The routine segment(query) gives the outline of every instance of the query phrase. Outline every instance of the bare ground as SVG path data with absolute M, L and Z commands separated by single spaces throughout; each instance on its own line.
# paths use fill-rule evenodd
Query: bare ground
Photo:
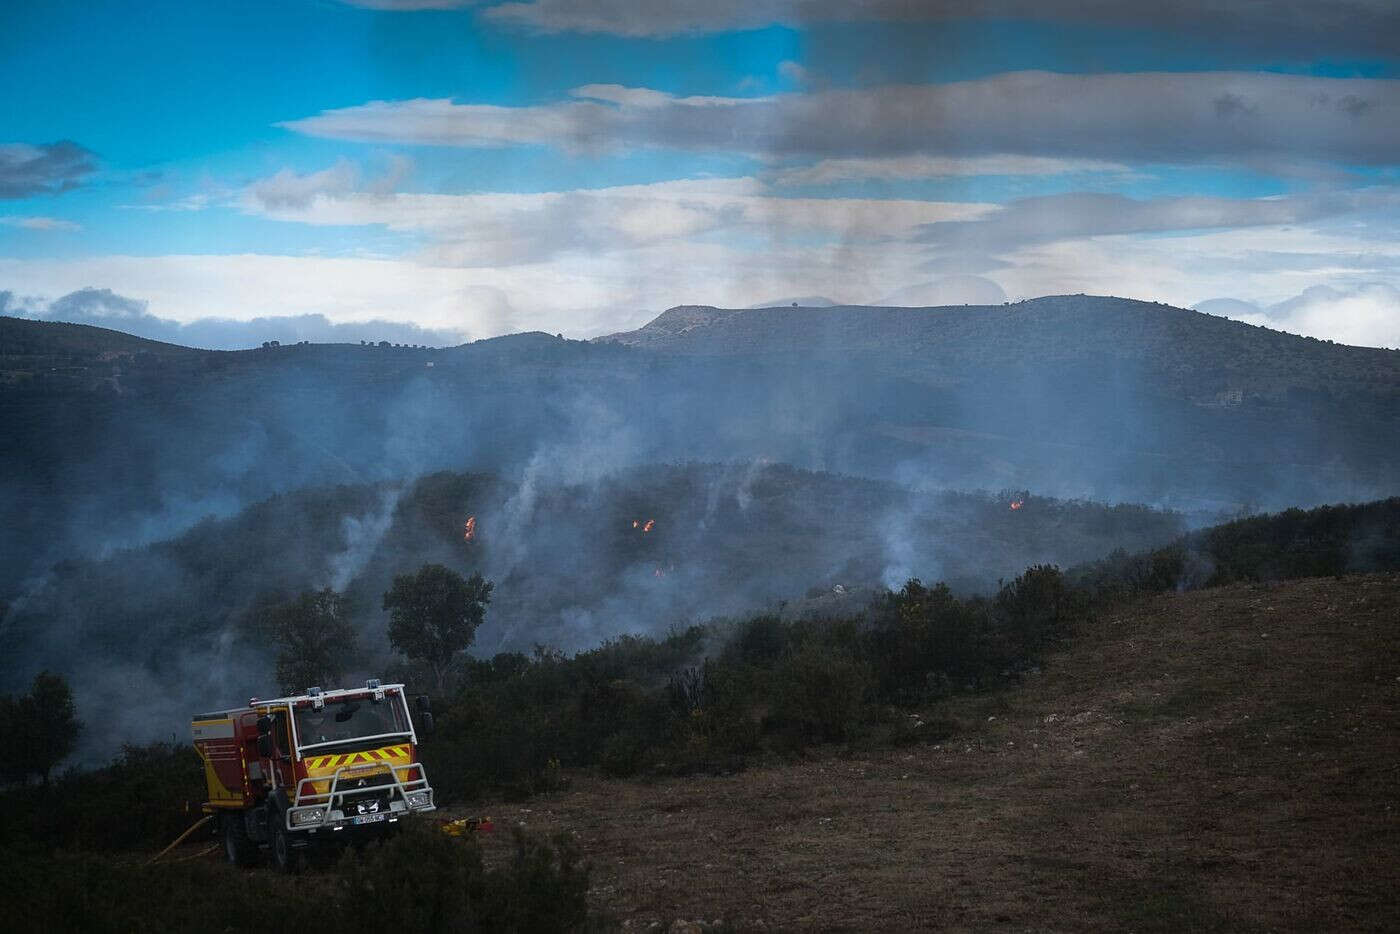
M 992 697 L 958 699 L 926 713 L 960 724 L 952 737 L 936 745 L 822 750 L 799 761 L 723 776 L 633 782 L 574 775 L 569 790 L 518 804 L 496 802 L 472 811 L 492 814 L 501 830 L 517 821 L 535 830 L 572 833 L 594 867 L 591 900 L 631 929 L 722 920 L 732 928 L 1023 930 L 1397 930 L 1400 918 L 1400 574 L 1226 588 L 1162 597 L 1089 623 L 1026 684 Z M 509 833 L 487 836 L 488 850 L 504 851 Z

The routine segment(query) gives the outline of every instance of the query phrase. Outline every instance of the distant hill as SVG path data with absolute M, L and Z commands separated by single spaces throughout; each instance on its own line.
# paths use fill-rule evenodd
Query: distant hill
M 172 537 L 209 515 L 227 517 L 270 496 L 328 484 L 404 483 L 437 469 L 592 481 L 646 464 L 768 462 L 928 490 L 1024 490 L 1060 498 L 1149 503 L 1192 514 L 1194 523 L 1251 509 L 1377 499 L 1400 491 L 1400 352 L 1338 346 L 1163 305 L 1101 297 L 1060 296 L 1007 305 L 900 309 L 864 307 L 732 310 L 688 305 L 669 310 L 641 329 L 590 343 L 530 332 L 441 349 L 370 344 L 301 344 L 233 352 L 192 351 L 95 328 L 7 319 L 0 322 L 9 352 L 0 361 L 0 510 L 8 520 L 0 545 L 0 600 L 12 600 L 58 560 L 95 556 Z
M 1274 396 L 1293 388 L 1340 390 L 1359 388 L 1400 396 L 1400 351 L 1345 346 L 1288 334 L 1159 303 L 1098 296 L 1071 295 L 1044 297 L 1006 305 L 893 308 L 858 306 L 800 309 L 769 308 L 736 310 L 699 305 L 671 308 L 640 329 L 595 339 L 662 352 L 697 355 L 808 355 L 819 358 L 855 355 L 882 358 L 911 378 L 937 379 L 951 375 L 970 381 L 985 373 L 1028 367 L 1088 367 L 1101 372 L 1128 367 L 1189 398 L 1213 401 L 1216 394 L 1236 389 L 1245 395 Z
M 0 367 L 6 358 L 29 356 L 68 356 L 86 358 L 112 354 L 188 355 L 208 352 L 133 336 L 119 331 L 85 325 L 33 320 L 0 315 Z

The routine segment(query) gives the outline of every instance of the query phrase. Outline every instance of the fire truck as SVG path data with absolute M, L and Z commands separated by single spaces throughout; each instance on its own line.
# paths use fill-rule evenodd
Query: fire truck
M 434 793 L 416 753 L 418 738 L 404 686 L 371 679 L 361 688 L 324 691 L 313 686 L 304 694 L 267 700 L 250 699 L 248 706 L 195 715 L 192 719 L 193 744 L 203 762 L 209 799 L 203 806 L 204 813 L 217 816 L 227 858 L 237 865 L 251 865 L 265 847 L 280 870 L 294 873 L 300 862 L 301 850 L 314 844 L 358 838 L 387 831 L 408 814 L 435 810 Z M 419 696 L 416 705 L 423 730 L 431 731 L 432 717 L 426 696 Z

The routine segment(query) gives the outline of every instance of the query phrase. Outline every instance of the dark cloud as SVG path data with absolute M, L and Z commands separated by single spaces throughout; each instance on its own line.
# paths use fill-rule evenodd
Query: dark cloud
M 1400 163 L 1400 80 L 1320 78 L 1302 75 L 1232 72 L 1071 74 L 1018 72 L 961 82 L 787 94 L 764 98 L 679 98 L 646 89 L 592 86 L 575 90 L 572 100 L 514 108 L 425 99 L 373 103 L 331 111 L 282 125 L 308 135 L 349 140 L 477 147 L 546 144 L 577 151 L 656 147 L 749 153 L 769 157 L 815 158 L 859 156 L 1015 154 L 1157 162 L 1286 159 L 1377 165 Z
M 488 19 L 536 31 L 597 33 L 653 37 L 761 28 L 772 24 L 801 25 L 828 22 L 933 22 L 976 19 L 995 20 L 1017 19 L 1053 23 L 1104 25 L 1175 32 L 1183 36 L 1208 37 L 1258 48 L 1372 51 L 1393 54 L 1400 41 L 1400 6 L 1389 0 L 1173 0 L 1169 2 L 1126 0 L 710 0 L 704 3 L 680 0 L 534 0 L 499 4 L 484 11 Z
M 154 340 L 208 349 L 231 350 L 253 348 L 273 339 L 285 344 L 306 340 L 316 343 L 348 343 L 388 341 L 393 343 L 454 346 L 465 340 L 460 332 L 424 328 L 409 322 L 377 320 L 335 324 L 320 314 L 252 318 L 246 321 L 221 318 L 202 318 L 185 324 L 149 314 L 146 302 L 120 295 L 109 289 L 86 288 L 64 296 L 44 306 L 36 301 L 15 299 L 10 292 L 0 292 L 0 313 L 43 320 L 59 321 L 107 328 Z
M 48 144 L 0 143 L 0 199 L 16 199 L 45 194 L 55 194 L 78 187 L 84 178 L 97 169 L 95 153 L 71 141 L 60 141 Z
M 1238 94 L 1226 93 L 1217 98 L 1213 102 L 1216 115 L 1224 119 L 1244 115 L 1253 115 L 1257 113 L 1257 106 L 1246 102 Z

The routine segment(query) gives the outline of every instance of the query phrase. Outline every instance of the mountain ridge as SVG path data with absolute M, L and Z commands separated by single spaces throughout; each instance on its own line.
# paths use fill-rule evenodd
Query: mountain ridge
M 1364 388 L 1388 395 L 1400 395 L 1400 351 L 1336 344 L 1160 303 L 1104 296 L 1068 295 L 1043 297 L 1005 305 L 932 306 L 921 308 L 846 305 L 827 308 L 726 309 L 700 305 L 675 306 L 641 328 L 593 339 L 664 354 L 698 356 L 887 356 L 903 375 L 912 375 L 911 360 L 931 374 L 969 378 L 983 373 L 1046 365 L 1102 371 L 1125 367 L 1191 400 L 1210 403 L 1220 394 L 1279 396 L 1293 389 L 1328 390 Z

